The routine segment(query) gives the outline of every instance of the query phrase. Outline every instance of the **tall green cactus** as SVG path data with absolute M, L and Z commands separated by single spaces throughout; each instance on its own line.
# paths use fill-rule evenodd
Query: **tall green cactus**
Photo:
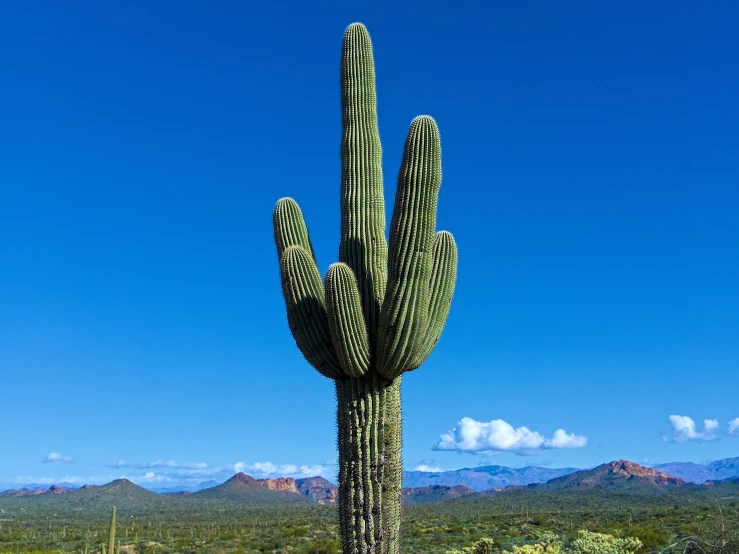
M 457 250 L 452 234 L 444 231 L 435 234 L 437 198 L 441 180 L 441 151 L 437 125 L 429 115 L 413 119 L 405 144 L 387 245 L 380 144 L 377 121 L 374 65 L 370 36 L 363 25 L 355 22 L 345 31 L 341 63 L 342 144 L 340 261 L 330 266 L 323 283 L 300 207 L 290 197 L 278 200 L 273 220 L 288 322 L 294 338 L 305 358 L 323 375 L 334 380 L 336 386 L 339 460 L 339 520 L 344 554 L 394 554 L 398 553 L 402 474 L 400 385 L 402 373 L 419 367 L 435 347 L 448 315 L 456 278 Z
M 114 505 L 112 508 L 110 527 L 109 530 L 109 539 L 108 554 L 116 554 L 116 540 L 115 536 L 116 532 L 116 508 Z M 103 547 L 103 551 L 105 550 Z

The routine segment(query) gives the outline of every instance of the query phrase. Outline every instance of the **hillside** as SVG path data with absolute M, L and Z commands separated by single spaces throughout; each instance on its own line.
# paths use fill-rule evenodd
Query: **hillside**
M 620 460 L 600 465 L 592 470 L 584 470 L 553 479 L 544 484 L 528 485 L 533 489 L 546 492 L 559 491 L 593 489 L 625 490 L 636 489 L 641 489 L 645 491 L 656 491 L 663 487 L 674 488 L 687 484 L 681 479 L 626 460 Z
M 66 511 L 80 511 L 101 516 L 110 512 L 111 507 L 115 505 L 119 512 L 136 512 L 166 510 L 172 505 L 171 500 L 164 496 L 149 491 L 138 486 L 126 479 L 118 479 L 105 485 L 99 486 L 87 486 L 64 493 L 48 493 L 37 495 L 15 496 L 3 496 L 0 500 L 0 505 L 9 509 L 26 509 L 31 506 L 43 510 Z
M 652 466 L 655 470 L 679 477 L 685 481 L 696 483 L 703 483 L 709 481 L 717 481 L 734 478 L 739 478 L 739 457 L 717 460 L 707 464 L 698 464 L 690 462 L 673 462 Z
M 280 480 L 257 480 L 250 476 L 240 472 L 225 482 L 217 486 L 201 490 L 185 496 L 180 497 L 182 501 L 193 502 L 205 501 L 210 502 L 224 502 L 237 503 L 243 505 L 295 505 L 306 504 L 310 502 L 300 494 L 295 485 L 294 480 L 290 478 L 291 486 L 287 479 L 283 479 L 279 484 L 266 483 L 266 481 L 276 482 Z
M 402 501 L 404 505 L 425 504 L 439 502 L 443 500 L 449 500 L 473 494 L 474 490 L 464 485 L 449 486 L 443 485 L 431 485 L 433 486 L 410 488 L 402 488 Z
M 17 497 L 40 496 L 56 495 L 65 494 L 77 489 L 53 485 L 48 488 L 32 488 L 10 489 L 0 493 L 0 497 Z
M 335 504 L 338 493 L 338 487 L 322 477 L 317 476 L 315 477 L 305 478 L 296 480 L 296 485 L 301 495 L 314 502 L 321 504 Z

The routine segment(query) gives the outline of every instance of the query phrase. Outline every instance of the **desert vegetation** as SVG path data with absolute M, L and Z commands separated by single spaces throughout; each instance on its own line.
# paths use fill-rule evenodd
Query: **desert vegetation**
M 531 554 L 657 554 L 736 554 L 739 550 L 739 502 L 735 499 L 683 497 L 678 504 L 664 504 L 643 496 L 615 497 L 602 492 L 589 500 L 586 509 L 579 508 L 576 502 L 564 502 L 555 510 L 521 497 L 518 503 L 503 503 L 490 499 L 482 503 L 464 499 L 406 507 L 401 526 L 400 548 L 403 552 L 443 554 L 449 552 Z M 174 503 L 166 512 L 145 507 L 118 510 L 115 532 L 115 551 L 122 553 L 213 553 L 338 554 L 342 549 L 335 507 L 315 505 L 280 507 Z M 18 503 L 15 508 L 5 507 L 0 522 L 0 554 L 33 553 L 110 553 L 111 535 L 110 513 L 56 507 L 51 512 L 40 503 Z M 610 537 L 593 536 L 593 532 Z

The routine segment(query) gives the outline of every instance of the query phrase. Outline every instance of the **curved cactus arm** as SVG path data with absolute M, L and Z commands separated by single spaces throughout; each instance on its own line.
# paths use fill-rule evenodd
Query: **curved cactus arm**
M 341 239 L 339 249 L 339 261 L 346 263 L 355 273 L 367 328 L 373 335 L 379 323 L 382 298 L 377 296 L 373 276 L 374 271 L 387 273 L 387 242 L 385 236 L 385 216 L 381 159 L 382 155 L 377 119 L 376 102 L 375 74 L 371 40 L 365 26 L 360 23 L 353 23 L 345 30 L 340 68 L 341 79 L 342 135 L 340 154 L 342 163 L 341 182 Z
M 390 245 L 388 263 L 388 281 L 378 333 L 377 370 L 388 379 L 393 379 L 412 367 L 423 345 L 429 317 L 429 288 L 433 263 L 432 251 L 436 219 L 436 208 L 441 179 L 441 149 L 438 128 L 432 117 L 420 116 L 413 120 L 406 140 L 401 168 L 399 173 L 396 197 L 390 231 Z
M 350 267 L 340 262 L 331 265 L 328 270 L 325 281 L 325 292 L 328 323 L 334 347 L 342 369 L 349 377 L 360 377 L 368 371 L 370 363 L 369 340 L 362 312 L 362 306 L 356 279 Z
M 286 197 L 278 200 L 273 213 L 274 238 L 278 253 L 278 259 L 282 259 L 283 252 L 290 246 L 295 245 L 301 246 L 315 258 L 307 227 L 304 220 L 302 212 L 298 204 L 292 198 Z
M 281 261 L 281 276 L 283 293 L 287 310 L 288 323 L 296 343 L 308 362 L 324 376 L 335 379 L 343 377 L 331 340 L 325 304 L 323 284 L 314 260 L 304 247 L 293 244 L 284 250 Z
M 456 244 L 452 234 L 446 231 L 442 231 L 435 234 L 433 248 L 433 265 L 429 289 L 430 299 L 428 325 L 422 347 L 411 369 L 416 369 L 426 360 L 436 345 L 440 337 L 449 313 L 457 276 L 457 262 L 458 256 Z

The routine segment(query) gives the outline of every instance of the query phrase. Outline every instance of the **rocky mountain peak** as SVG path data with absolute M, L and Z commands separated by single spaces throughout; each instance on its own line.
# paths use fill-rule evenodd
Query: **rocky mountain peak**
M 258 484 L 256 480 L 252 477 L 242 472 L 239 472 L 231 478 L 228 482 L 239 483 L 244 485 L 253 486 Z
M 617 460 L 598 467 L 595 471 L 601 469 L 614 474 L 622 475 L 628 478 L 635 478 L 645 480 L 660 485 L 681 485 L 686 483 L 682 479 L 638 464 L 627 460 Z
M 259 479 L 255 481 L 262 486 L 270 490 L 293 492 L 299 494 L 295 479 L 291 477 L 280 477 L 275 479 Z

